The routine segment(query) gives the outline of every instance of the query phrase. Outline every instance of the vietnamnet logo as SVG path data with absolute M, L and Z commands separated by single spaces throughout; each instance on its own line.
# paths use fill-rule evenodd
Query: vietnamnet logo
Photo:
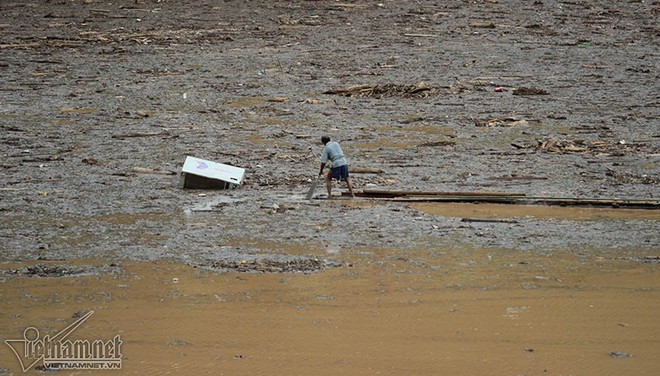
M 11 348 L 19 361 L 24 373 L 41 361 L 43 369 L 47 370 L 70 369 L 121 369 L 121 360 L 122 356 L 121 349 L 122 342 L 119 335 L 106 341 L 102 340 L 78 340 L 72 341 L 65 339 L 95 312 L 91 310 L 52 337 L 47 335 L 41 338 L 38 330 L 33 327 L 26 328 L 23 334 L 23 339 L 17 340 L 5 340 L 6 344 Z

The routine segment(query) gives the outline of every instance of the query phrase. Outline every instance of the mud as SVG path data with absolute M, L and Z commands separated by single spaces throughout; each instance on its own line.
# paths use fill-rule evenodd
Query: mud
M 3 338 L 11 338 L 28 325 L 56 326 L 86 304 L 125 296 L 125 303 L 94 306 L 106 328 L 95 335 L 131 329 L 131 321 L 152 323 L 133 343 L 127 370 L 195 373 L 192 363 L 173 361 L 191 343 L 205 358 L 201 370 L 259 374 L 289 366 L 283 374 L 328 371 L 436 374 L 441 364 L 454 364 L 453 373 L 541 373 L 538 344 L 523 345 L 529 332 L 508 331 L 503 342 L 494 341 L 495 328 L 474 338 L 449 339 L 453 321 L 427 337 L 425 323 L 448 319 L 431 313 L 415 316 L 412 309 L 396 305 L 416 289 L 431 289 L 430 306 L 451 307 L 452 285 L 474 288 L 455 299 L 469 304 L 472 329 L 506 309 L 555 300 L 563 310 L 550 307 L 537 318 L 538 340 L 550 334 L 555 374 L 599 374 L 603 363 L 620 374 L 650 371 L 659 343 L 649 336 L 659 329 L 646 319 L 652 305 L 660 245 L 660 213 L 638 210 L 459 204 L 409 204 L 363 199 L 326 199 L 322 188 L 314 201 L 303 198 L 317 172 L 323 133 L 341 141 L 352 167 L 354 187 L 404 190 L 526 193 L 530 196 L 660 199 L 660 159 L 657 2 L 492 1 L 394 2 L 273 1 L 269 2 L 113 1 L 4 1 L 0 6 L 0 247 Z M 193 316 L 199 309 L 208 321 L 214 291 L 201 289 L 194 310 L 184 298 L 157 311 L 200 336 L 168 338 L 154 328 L 172 323 L 154 316 L 153 305 L 168 294 L 171 268 L 205 286 L 213 280 L 249 281 L 251 291 L 271 291 L 251 300 L 237 292 L 233 302 L 250 300 L 250 306 L 231 306 L 213 334 L 213 342 Z M 177 174 L 187 154 L 247 168 L 245 184 L 235 191 L 179 190 Z M 580 289 L 579 278 L 598 280 L 592 299 L 604 303 L 603 314 L 625 300 L 626 314 L 640 321 L 634 332 L 649 340 L 634 349 L 610 347 L 624 345 L 610 325 L 584 320 L 587 308 L 569 309 Z M 296 299 L 313 302 L 317 332 L 302 328 L 290 353 L 281 338 L 303 322 L 285 318 Z M 559 267 L 562 281 L 575 277 L 575 289 L 537 284 L 546 279 L 518 281 L 517 267 L 534 267 L 541 258 L 545 267 Z M 32 289 L 51 288 L 49 304 L 11 294 Z M 275 328 L 247 326 L 242 319 L 260 323 L 269 308 L 278 313 Z M 440 290 L 414 279 L 428 272 L 447 282 Z M 306 295 L 287 295 L 278 281 L 293 279 Z M 562 336 L 584 327 L 596 334 L 576 342 Z M 473 269 L 488 253 L 508 261 Z M 388 320 L 376 320 L 379 301 L 389 301 Z M 316 367 L 322 342 L 330 346 L 324 367 Z M 266 334 L 239 341 L 241 331 L 259 329 Z M 4 351 L 0 370 L 17 371 Z M 531 289 L 498 283 L 497 278 L 516 280 Z M 374 285 L 399 287 L 370 296 Z M 133 284 L 123 266 L 134 265 Z M 436 342 L 453 344 L 428 350 Z M 633 355 L 629 358 L 607 356 L 620 353 Z M 241 365 L 258 357 L 259 364 Z M 53 298 L 59 288 L 66 296 Z

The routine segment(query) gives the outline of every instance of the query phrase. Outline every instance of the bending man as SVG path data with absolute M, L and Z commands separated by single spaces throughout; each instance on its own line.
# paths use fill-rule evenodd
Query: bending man
M 354 199 L 355 196 L 349 174 L 348 167 L 348 163 L 338 142 L 333 141 L 332 142 L 328 136 L 322 136 L 321 141 L 325 146 L 321 158 L 321 163 L 319 177 L 323 176 L 324 169 L 327 164 L 331 166 L 331 170 L 325 177 L 328 195 L 328 199 L 331 199 L 332 185 L 332 179 L 341 180 L 346 182 L 351 195 Z

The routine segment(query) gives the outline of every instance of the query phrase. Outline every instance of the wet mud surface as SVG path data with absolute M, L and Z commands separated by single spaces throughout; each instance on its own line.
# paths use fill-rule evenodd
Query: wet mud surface
M 572 257 L 592 273 L 607 259 L 614 275 L 639 267 L 653 279 L 660 250 L 660 214 L 657 210 L 396 202 L 358 198 L 325 200 L 325 189 L 319 186 L 314 200 L 303 200 L 318 170 L 322 133 L 340 141 L 350 161 L 354 188 L 473 192 L 506 192 L 548 197 L 660 199 L 660 127 L 658 2 L 513 1 L 377 2 L 294 1 L 255 2 L 83 1 L 8 1 L 0 3 L 0 250 L 2 294 L 28 281 L 61 281 L 62 287 L 80 278 L 120 278 L 122 262 L 168 262 L 208 273 L 241 272 L 257 285 L 279 278 L 325 278 L 359 268 L 360 279 L 376 278 L 380 266 L 400 264 L 446 272 L 441 260 L 486 252 L 514 259 Z M 247 168 L 245 184 L 235 191 L 179 190 L 178 174 L 187 155 Z M 511 269 L 500 263 L 469 278 L 510 275 Z M 627 349 L 599 349 L 607 361 L 630 362 L 615 355 Z M 634 315 L 646 316 L 642 293 L 630 304 Z M 643 278 L 635 278 L 630 289 L 647 289 Z M 471 263 L 458 263 L 453 273 L 468 272 Z M 433 262 L 413 255 L 425 248 Z M 551 296 L 554 290 L 540 289 L 537 294 Z M 658 348 L 657 340 L 650 339 L 649 348 Z

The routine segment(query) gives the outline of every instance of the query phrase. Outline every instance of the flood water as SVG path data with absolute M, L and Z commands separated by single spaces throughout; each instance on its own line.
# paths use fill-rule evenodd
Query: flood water
M 21 339 L 24 328 L 32 326 L 51 336 L 74 321 L 74 312 L 94 310 L 93 314 L 69 339 L 101 339 L 122 337 L 122 374 L 320 374 L 435 375 L 439 374 L 492 375 L 655 375 L 660 361 L 660 322 L 656 319 L 660 306 L 660 276 L 656 265 L 606 257 L 584 258 L 569 252 L 555 252 L 552 256 L 483 249 L 415 249 L 402 256 L 394 250 L 372 248 L 346 255 L 346 265 L 316 274 L 252 274 L 220 273 L 179 264 L 122 262 L 117 273 L 61 278 L 19 276 L 2 277 L 0 328 L 3 339 Z M 5 347 L 0 353 L 0 365 L 21 371 L 13 354 Z M 113 374 L 117 371 L 61 371 L 57 374 Z M 26 263 L 4 263 L 3 270 L 24 267 Z M 89 259 L 78 265 L 95 265 Z M 396 253 L 395 262 L 387 261 Z

